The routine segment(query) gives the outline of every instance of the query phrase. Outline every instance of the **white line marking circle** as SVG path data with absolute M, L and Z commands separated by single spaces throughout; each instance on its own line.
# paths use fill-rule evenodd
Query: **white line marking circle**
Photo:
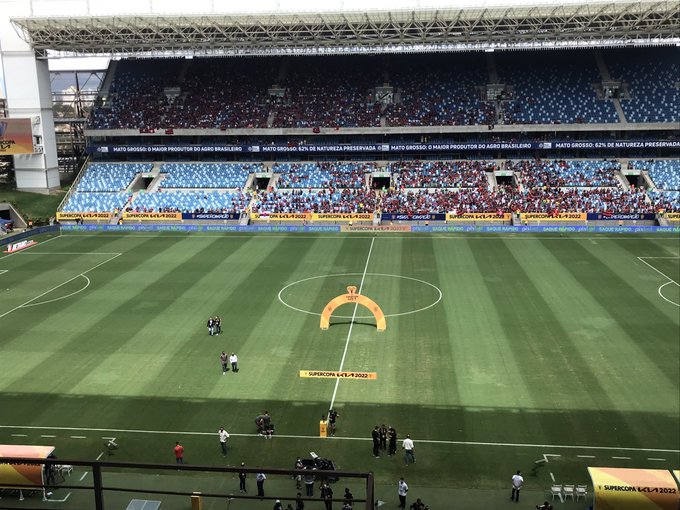
M 442 292 L 440 288 L 433 284 L 420 279 L 399 275 L 376 273 L 366 273 L 366 276 L 377 276 L 393 278 L 399 278 L 413 281 L 421 283 L 431 287 L 438 293 L 437 300 L 427 306 L 414 310 L 392 314 L 385 314 L 385 317 L 395 317 L 402 316 L 424 311 L 437 305 L 442 300 Z M 340 274 L 319 275 L 295 281 L 283 287 L 278 294 L 278 300 L 285 306 L 296 311 L 307 314 L 321 317 L 321 313 L 312 312 L 295 307 L 286 302 L 282 297 L 283 292 L 287 289 L 295 285 L 316 279 L 347 276 L 360 276 L 364 273 L 344 273 Z M 335 318 L 352 319 L 352 316 L 346 316 L 334 315 Z M 356 316 L 355 319 L 369 319 L 374 316 Z
M 22 305 L 21 304 L 20 308 L 25 308 L 35 306 L 43 305 L 65 299 L 75 295 L 87 289 L 91 283 L 89 278 L 84 275 L 78 275 L 79 277 L 83 277 L 87 282 L 85 286 L 69 294 L 45 301 L 36 302 Z
M 679 285 L 676 282 L 671 280 L 662 285 L 658 288 L 658 293 L 661 298 L 670 303 L 676 306 L 680 307 L 680 304 L 675 302 L 670 299 L 665 297 L 662 292 L 662 289 L 668 285 L 671 284 Z

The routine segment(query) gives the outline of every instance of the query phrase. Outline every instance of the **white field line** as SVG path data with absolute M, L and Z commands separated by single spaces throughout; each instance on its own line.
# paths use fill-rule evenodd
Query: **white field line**
M 28 255 L 88 255 L 119 255 L 122 253 L 116 252 L 33 252 L 23 251 L 21 252 L 17 252 L 17 254 Z
M 680 450 L 676 449 L 643 448 L 631 447 L 605 446 L 543 444 L 462 441 L 415 439 L 416 443 L 443 445 L 506 447 L 553 449 L 586 450 L 596 451 L 600 450 L 607 451 L 653 452 L 664 453 L 680 454 Z M 177 431 L 152 430 L 68 427 L 31 426 L 15 425 L 0 425 L 0 429 L 41 430 L 75 432 L 116 433 L 118 438 L 122 434 L 164 435 L 187 436 L 214 436 L 215 432 Z M 332 441 L 336 440 L 357 441 L 372 441 L 371 437 L 348 437 L 336 436 L 332 438 L 322 438 L 317 435 L 308 436 L 302 435 L 274 434 L 276 438 Z M 241 437 L 262 437 L 256 433 L 230 433 L 230 436 Z
M 88 475 L 88 471 L 86 471 L 86 473 L 85 471 L 81 477 L 80 477 L 79 481 L 83 481 L 86 476 Z
M 647 460 L 652 461 L 664 461 L 665 463 L 666 459 L 662 458 L 655 458 L 649 457 L 651 458 L 647 458 Z
M 358 301 L 355 305 L 351 320 L 349 329 L 340 365 L 338 371 L 341 372 L 343 368 L 354 323 L 358 306 Z M 360 284 L 357 294 L 361 294 L 371 255 L 374 244 L 375 237 L 372 237 L 370 246 Z M 336 378 L 336 381 L 329 409 L 333 409 L 334 404 L 337 392 L 339 386 L 340 378 Z
M 70 492 L 62 499 L 49 499 L 46 501 L 53 502 L 63 502 L 67 501 L 71 494 L 71 492 Z
M 4 270 L 0 269 L 0 275 L 1 275 L 5 273 L 9 271 L 8 270 Z
M 595 456 L 591 455 L 577 455 L 578 458 L 595 458 Z
M 676 286 L 680 286 L 680 284 L 656 268 L 644 260 L 646 258 L 653 258 L 651 257 L 637 257 L 638 259 L 656 272 L 661 275 L 669 281 L 660 286 L 657 290 L 660 297 L 667 302 L 679 307 L 680 307 L 680 303 L 677 303 L 665 297 L 662 292 L 662 289 L 666 286 L 670 284 L 675 284 Z M 675 259 L 679 257 L 652 257 L 654 258 L 658 258 Z
M 38 299 L 63 286 L 80 277 L 109 262 L 113 260 L 123 253 L 117 253 L 116 255 L 79 274 L 56 286 L 46 291 L 24 303 L 0 315 L 0 319 L 21 308 L 31 304 Z
M 28 253 L 28 250 L 30 250 L 35 247 L 44 245 L 44 244 L 60 237 L 61 237 L 61 233 L 59 235 L 51 238 L 44 241 L 39 242 L 36 244 L 26 248 L 25 249 L 18 252 L 7 254 L 0 256 L 0 260 L 2 260 L 20 253 Z
M 416 235 L 394 235 L 387 233 L 382 234 L 379 239 L 422 239 L 429 234 L 431 239 L 475 239 L 536 240 L 540 239 L 563 240 L 588 240 L 592 237 L 574 236 L 568 237 L 556 236 L 525 237 L 516 233 L 512 235 L 496 235 L 492 233 L 483 233 L 478 236 L 447 234 L 433 232 Z M 317 239 L 321 236 L 327 239 L 346 239 L 350 237 L 357 239 L 362 238 L 370 239 L 375 237 L 376 231 L 368 235 L 361 235 L 357 233 L 350 233 L 343 235 L 327 235 L 321 232 L 314 235 L 303 235 L 293 232 L 287 235 L 279 234 L 270 234 L 266 232 L 255 234 L 237 234 L 230 232 L 221 232 L 217 235 L 189 233 L 191 238 L 255 238 L 267 239 L 278 238 L 301 239 Z M 61 233 L 62 237 L 119 237 L 142 238 L 187 238 L 186 234 L 182 235 L 172 235 L 165 233 L 160 233 L 155 235 L 137 234 L 130 232 L 119 234 L 111 234 L 107 233 L 85 234 Z M 603 234 L 602 239 L 612 239 L 619 240 L 626 239 L 677 240 L 677 237 L 670 237 L 631 235 L 618 237 L 614 237 Z
M 631 460 L 631 457 L 627 456 L 613 456 L 610 458 L 614 459 L 621 460 Z
M 84 275 L 80 275 L 88 281 L 85 286 L 67 295 L 45 301 L 41 301 L 33 303 L 23 305 L 24 308 L 35 306 L 38 306 L 66 299 L 75 295 L 87 289 L 91 283 L 89 278 Z
M 646 258 L 652 258 L 650 257 L 637 257 L 639 260 L 658 273 L 664 277 L 668 280 L 676 285 L 680 286 L 680 284 L 659 270 L 644 260 Z M 656 258 L 673 258 L 677 259 L 679 257 L 653 257 Z

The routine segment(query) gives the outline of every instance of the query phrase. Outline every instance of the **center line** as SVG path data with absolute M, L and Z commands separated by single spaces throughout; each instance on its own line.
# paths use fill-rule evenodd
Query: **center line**
M 342 358 L 338 371 L 341 372 L 343 368 L 352 331 L 358 307 L 358 301 L 355 305 L 351 320 Z M 375 236 L 372 239 L 363 273 L 358 291 L 358 294 L 361 294 L 365 278 L 373 247 L 375 239 Z M 337 392 L 339 386 L 340 378 L 336 378 L 336 381 L 329 409 L 333 409 L 334 404 Z

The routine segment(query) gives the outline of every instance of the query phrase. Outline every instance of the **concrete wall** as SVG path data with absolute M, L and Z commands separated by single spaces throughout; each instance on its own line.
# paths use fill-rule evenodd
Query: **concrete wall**
M 58 163 L 52 109 L 52 103 L 49 70 L 47 60 L 37 60 L 31 46 L 21 39 L 9 21 L 11 17 L 29 16 L 31 12 L 31 4 L 22 0 L 3 0 L 0 16 L 0 46 L 7 98 L 7 110 L 9 118 L 29 118 L 33 120 L 34 146 L 39 139 L 44 152 L 14 156 L 17 188 L 21 190 L 46 193 L 59 187 Z

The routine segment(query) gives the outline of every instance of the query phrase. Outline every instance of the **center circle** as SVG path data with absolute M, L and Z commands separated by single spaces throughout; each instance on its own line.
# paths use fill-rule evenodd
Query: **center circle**
M 405 280 L 418 283 L 432 288 L 436 293 L 436 298 L 432 303 L 418 308 L 397 313 L 385 313 L 385 317 L 395 317 L 402 316 L 424 311 L 437 305 L 442 300 L 442 291 L 435 285 L 426 281 L 416 278 L 399 275 L 376 273 L 343 273 L 339 274 L 320 275 L 306 278 L 295 281 L 283 287 L 278 293 L 278 300 L 285 306 L 293 310 L 310 315 L 319 316 L 322 314 L 294 306 L 284 300 L 283 294 L 289 289 L 297 285 L 303 284 L 307 282 L 324 278 L 346 277 L 353 276 L 366 277 L 364 276 L 377 277 L 381 277 Z M 356 316 L 332 315 L 336 318 L 349 319 L 369 319 L 373 317 L 372 315 L 362 316 L 354 315 Z M 322 303 L 320 307 L 325 305 L 327 303 Z M 334 296 L 330 296 L 329 300 L 333 298 Z

